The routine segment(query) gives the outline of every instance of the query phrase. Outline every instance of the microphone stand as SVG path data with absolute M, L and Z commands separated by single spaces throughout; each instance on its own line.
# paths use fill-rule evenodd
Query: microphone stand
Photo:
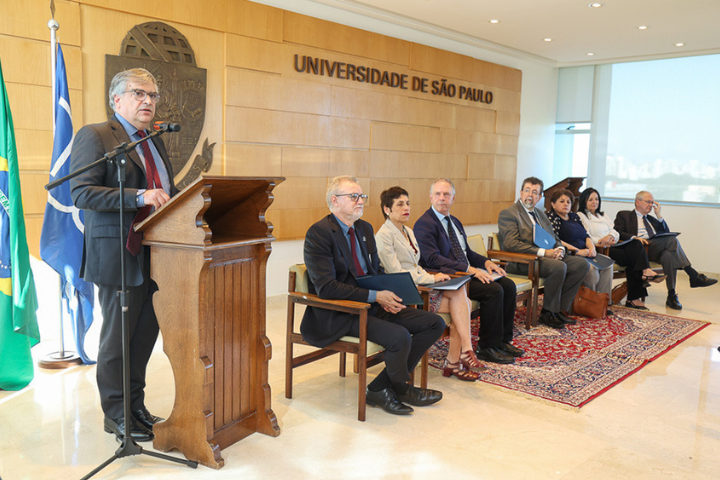
M 192 468 L 197 468 L 198 463 L 143 449 L 132 439 L 130 423 L 131 414 L 130 395 L 130 377 L 129 338 L 127 313 L 129 309 L 125 267 L 126 243 L 124 231 L 124 192 L 125 172 L 127 161 L 126 152 L 130 151 L 137 145 L 167 131 L 167 127 L 156 131 L 138 141 L 129 144 L 123 143 L 94 162 L 46 185 L 45 189 L 49 190 L 82 173 L 104 163 L 113 164 L 117 167 L 119 190 L 119 223 L 120 229 L 119 238 L 120 246 L 121 288 L 119 292 L 121 309 L 121 324 L 123 379 L 123 401 L 125 429 L 121 445 L 111 457 L 88 474 L 81 479 L 88 479 L 116 460 L 124 457 L 143 454 L 182 464 Z

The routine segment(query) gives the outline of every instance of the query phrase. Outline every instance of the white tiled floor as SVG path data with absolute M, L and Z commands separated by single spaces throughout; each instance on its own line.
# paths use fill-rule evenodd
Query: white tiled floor
M 690 290 L 685 276 L 680 277 L 679 295 L 685 307 L 681 315 L 714 323 L 578 411 L 519 396 L 509 391 L 481 383 L 470 384 L 442 377 L 438 371 L 431 368 L 430 385 L 443 391 L 446 397 L 436 406 L 420 408 L 410 417 L 396 417 L 369 407 L 366 423 L 356 421 L 356 378 L 339 378 L 333 358 L 297 370 L 292 401 L 284 398 L 284 301 L 268 301 L 268 332 L 274 348 L 270 371 L 273 407 L 283 432 L 276 439 L 256 433 L 223 451 L 226 467 L 216 471 L 200 466 L 196 471 L 142 455 L 117 460 L 94 478 L 167 479 L 241 478 L 245 480 L 274 478 L 309 479 L 447 478 L 514 479 L 717 479 L 720 471 L 720 336 L 720 286 Z M 77 367 L 62 371 L 37 370 L 34 382 L 21 392 L 0 392 L 0 476 L 3 480 L 80 478 L 109 457 L 118 446 L 112 436 L 102 432 L 102 415 L 96 393 L 94 367 Z M 166 356 L 157 347 L 149 367 L 147 406 L 156 414 L 168 416 L 173 404 L 172 375 Z M 666 313 L 664 287 L 655 285 L 648 305 L 656 312 Z

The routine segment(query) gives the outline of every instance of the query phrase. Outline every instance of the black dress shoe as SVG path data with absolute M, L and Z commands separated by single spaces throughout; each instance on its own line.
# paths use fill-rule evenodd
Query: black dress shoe
M 165 419 L 151 414 L 146 408 L 142 408 L 132 412 L 132 416 L 140 423 L 148 429 L 152 431 L 154 424 L 165 420 Z
M 511 355 L 498 348 L 486 347 L 478 347 L 476 351 L 476 355 L 479 360 L 493 363 L 502 364 L 511 364 L 515 362 L 515 358 Z
M 552 328 L 557 329 L 561 329 L 565 328 L 565 324 L 558 318 L 556 316 L 553 312 L 547 311 L 541 311 L 539 318 L 539 322 Z
M 690 279 L 690 284 L 691 288 L 704 287 L 710 286 L 715 284 L 719 281 L 713 278 L 709 278 L 704 274 L 701 273 L 695 277 Z
M 389 387 L 377 392 L 366 389 L 366 405 L 377 406 L 389 413 L 396 415 L 410 415 L 414 410 L 410 407 L 402 403 L 397 399 L 394 391 Z
M 577 322 L 576 320 L 561 312 L 557 312 L 553 314 L 563 323 L 566 324 L 576 324 Z
M 501 349 L 504 353 L 514 357 L 520 357 L 524 355 L 524 350 L 518 348 L 508 342 L 504 342 L 500 347 L 500 351 Z
M 614 312 L 612 310 L 608 309 L 606 311 L 606 316 L 610 316 L 614 315 Z
M 441 400 L 443 395 L 442 392 L 435 390 L 421 388 L 413 386 L 409 386 L 408 390 L 403 394 L 396 394 L 397 399 L 401 402 L 416 406 L 426 406 L 434 404 Z
M 636 305 L 630 301 L 626 301 L 625 306 L 625 307 L 635 309 L 647 311 L 649 311 L 649 309 L 643 305 Z
M 154 437 L 153 432 L 148 429 L 143 425 L 138 422 L 132 415 L 130 418 L 130 431 L 131 437 L 134 441 L 139 442 L 151 441 Z M 105 416 L 104 423 L 104 431 L 108 433 L 112 433 L 116 435 L 117 439 L 122 442 L 125 431 L 125 422 L 123 418 L 117 419 L 111 419 Z
M 676 310 L 682 310 L 682 305 L 679 301 L 677 294 L 669 294 L 666 301 L 666 306 L 669 308 Z

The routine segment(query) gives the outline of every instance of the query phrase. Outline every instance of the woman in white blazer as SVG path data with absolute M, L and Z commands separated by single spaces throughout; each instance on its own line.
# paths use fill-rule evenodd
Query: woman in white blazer
M 386 221 L 376 233 L 376 242 L 380 261 L 386 273 L 393 273 L 406 271 L 410 273 L 416 285 L 429 284 L 449 279 L 448 275 L 442 273 L 432 274 L 424 270 L 418 263 L 420 258 L 419 247 L 412 231 L 406 224 L 409 218 L 410 206 L 408 192 L 397 185 L 381 193 L 381 207 Z M 434 313 L 450 313 L 452 321 L 450 327 L 449 347 L 442 374 L 448 378 L 453 375 L 461 380 L 476 381 L 479 375 L 475 370 L 486 370 L 476 357 L 472 347 L 470 332 L 470 304 L 464 287 L 454 291 L 446 291 L 432 290 L 430 296 L 430 311 Z

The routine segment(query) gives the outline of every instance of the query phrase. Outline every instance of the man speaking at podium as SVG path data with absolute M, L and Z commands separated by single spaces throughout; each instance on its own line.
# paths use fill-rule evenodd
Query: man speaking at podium
M 146 367 L 158 335 L 159 328 L 152 304 L 152 295 L 159 287 L 150 277 L 150 248 L 141 244 L 141 235 L 132 231 L 133 220 L 136 224 L 168 201 L 178 191 L 174 184 L 172 168 L 165 146 L 158 136 L 127 152 L 126 175 L 123 203 L 125 210 L 124 224 L 127 241 L 125 260 L 128 297 L 130 401 L 132 415 L 129 420 L 131 435 L 135 441 L 148 441 L 153 439 L 152 426 L 162 419 L 149 413 L 144 404 Z M 119 292 L 121 288 L 121 270 L 118 246 L 120 236 L 119 217 L 119 187 L 117 167 L 106 162 L 85 172 L 71 180 L 71 193 L 75 207 L 85 210 L 85 229 L 83 259 L 80 274 L 84 279 L 97 285 L 103 318 L 97 364 L 97 380 L 104 416 L 104 429 L 122 440 L 125 428 L 123 401 L 122 316 Z M 146 69 L 131 69 L 115 74 L 109 90 L 109 102 L 115 113 L 107 122 L 84 126 L 76 135 L 71 154 L 71 171 L 75 171 L 92 163 L 121 144 L 137 141 L 146 136 L 154 118 L 159 95 L 155 77 Z

